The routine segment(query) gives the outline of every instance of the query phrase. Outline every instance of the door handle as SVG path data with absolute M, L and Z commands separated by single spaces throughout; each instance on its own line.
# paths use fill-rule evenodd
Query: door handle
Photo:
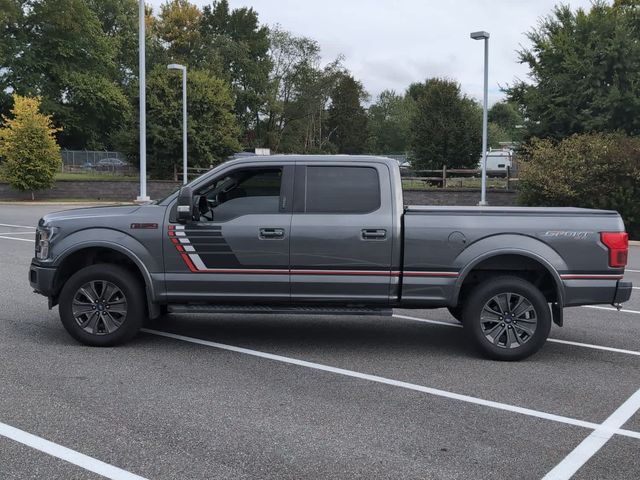
M 282 228 L 259 228 L 259 239 L 283 239 L 285 235 L 285 230 Z
M 382 240 L 386 238 L 387 231 L 384 229 L 362 229 L 362 239 L 369 240 Z

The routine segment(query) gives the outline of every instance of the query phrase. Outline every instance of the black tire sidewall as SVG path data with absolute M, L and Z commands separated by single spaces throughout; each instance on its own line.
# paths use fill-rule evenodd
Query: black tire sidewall
M 104 264 L 97 264 L 81 269 L 69 278 L 62 288 L 59 300 L 59 312 L 62 324 L 69 334 L 81 343 L 91 346 L 108 347 L 124 343 L 134 337 L 141 327 L 146 315 L 144 300 L 144 291 L 136 277 L 122 267 Z M 124 322 L 114 333 L 102 335 L 93 335 L 81 329 L 73 317 L 72 304 L 75 293 L 83 285 L 94 280 L 103 280 L 111 282 L 121 289 L 127 300 L 127 314 Z
M 479 285 L 467 298 L 463 308 L 463 324 L 468 337 L 480 352 L 486 357 L 497 360 L 510 361 L 521 360 L 537 352 L 545 343 L 550 331 L 552 321 L 550 309 L 546 299 L 539 289 L 529 282 L 519 277 L 501 276 L 486 281 Z M 516 293 L 523 296 L 531 302 L 536 311 L 538 323 L 533 336 L 525 344 L 513 349 L 508 349 L 499 347 L 488 341 L 482 331 L 480 319 L 480 314 L 486 302 L 495 295 L 507 292 Z
M 448 310 L 451 316 L 455 318 L 458 322 L 462 323 L 463 319 L 463 308 L 459 305 L 455 307 L 447 307 Z

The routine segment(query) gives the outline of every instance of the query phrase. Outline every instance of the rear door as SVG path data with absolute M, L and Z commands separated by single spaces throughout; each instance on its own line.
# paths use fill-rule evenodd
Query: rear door
M 391 277 L 398 274 L 391 271 L 392 259 L 393 222 L 392 201 L 388 167 L 384 164 L 348 162 L 329 163 L 325 161 L 296 164 L 294 190 L 294 210 L 291 226 L 291 301 L 308 303 L 325 302 L 346 302 L 357 304 L 384 304 L 389 302 Z

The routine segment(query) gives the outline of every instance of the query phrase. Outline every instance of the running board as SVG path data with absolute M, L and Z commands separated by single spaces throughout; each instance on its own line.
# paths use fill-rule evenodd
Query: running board
M 392 308 L 349 307 L 316 306 L 312 307 L 296 306 L 239 305 L 220 305 L 198 304 L 173 304 L 175 305 L 168 305 L 168 313 L 206 313 L 210 314 L 217 313 L 240 314 L 284 314 L 291 315 L 296 314 L 319 315 L 363 315 L 392 316 Z

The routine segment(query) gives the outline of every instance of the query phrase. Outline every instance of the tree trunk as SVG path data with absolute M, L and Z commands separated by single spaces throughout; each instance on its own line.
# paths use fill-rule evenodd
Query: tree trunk
M 35 198 L 34 191 L 31 191 L 31 200 L 34 201 L 35 201 Z

